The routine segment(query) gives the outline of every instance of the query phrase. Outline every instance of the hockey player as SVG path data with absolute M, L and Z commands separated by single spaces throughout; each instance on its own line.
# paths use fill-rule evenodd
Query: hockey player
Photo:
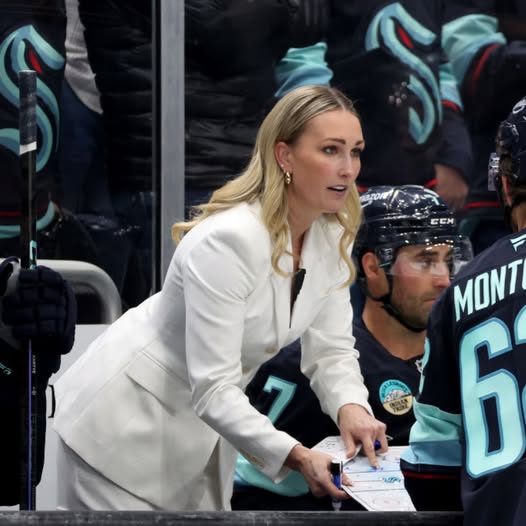
M 387 433 L 393 437 L 391 444 L 407 444 L 411 426 L 414 421 L 412 406 L 418 387 L 427 319 L 433 302 L 448 285 L 455 264 L 470 257 L 470 243 L 458 235 L 454 216 L 435 192 L 414 184 L 400 187 L 380 186 L 370 189 L 361 196 L 364 219 L 353 248 L 353 254 L 358 270 L 359 283 L 367 296 L 362 318 L 355 317 L 353 331 L 360 354 L 360 366 L 370 395 L 369 399 L 375 417 L 387 424 Z M 278 428 L 285 430 L 310 448 L 327 436 L 339 434 L 337 426 L 321 409 L 307 379 L 301 371 L 299 342 L 295 342 L 262 367 L 247 389 L 247 394 L 254 405 L 269 416 Z M 313 498 L 301 477 L 294 475 L 277 485 L 259 474 L 240 456 L 237 467 L 237 481 L 232 504 L 233 509 L 331 509 L 330 499 Z M 357 506 L 352 501 L 344 503 L 344 509 Z
M 402 466 L 407 488 L 418 510 L 441 510 L 446 506 L 464 508 L 465 524 L 481 526 L 497 524 L 522 525 L 526 519 L 526 491 L 524 454 L 526 450 L 525 416 L 526 352 L 526 276 L 525 272 L 526 232 L 526 98 L 522 98 L 498 128 L 495 153 L 490 166 L 490 176 L 514 231 L 477 256 L 455 279 L 447 291 L 437 301 L 430 316 L 420 393 L 414 409 L 416 420 L 410 436 L 410 448 L 403 457 Z

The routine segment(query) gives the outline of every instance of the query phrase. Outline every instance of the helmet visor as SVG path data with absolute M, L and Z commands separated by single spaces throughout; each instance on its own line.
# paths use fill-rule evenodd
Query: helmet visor
M 472 259 L 473 255 L 471 244 L 468 238 L 459 235 L 452 237 L 428 237 L 424 242 L 416 244 L 410 244 L 394 247 L 385 245 L 377 248 L 375 252 L 384 271 L 391 275 L 401 275 L 411 277 L 431 276 L 453 278 L 463 265 Z

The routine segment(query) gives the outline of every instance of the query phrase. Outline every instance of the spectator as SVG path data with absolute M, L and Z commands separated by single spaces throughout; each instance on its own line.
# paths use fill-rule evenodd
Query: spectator
M 187 207 L 207 201 L 212 192 L 242 171 L 250 159 L 258 126 L 275 101 L 275 93 L 278 88 L 275 67 L 290 47 L 310 46 L 317 43 L 324 31 L 327 20 L 328 0 L 301 0 L 293 1 L 267 0 L 252 1 L 248 0 L 185 0 L 185 126 L 186 140 L 185 163 L 185 199 Z M 300 57 L 296 57 L 294 74 L 286 79 L 289 90 L 299 85 L 326 83 L 330 75 L 323 60 L 325 46 L 321 44 L 303 50 Z
M 151 43 L 152 35 L 151 2 L 140 0 L 79 0 L 78 8 L 81 22 L 85 28 L 84 34 L 89 63 L 95 75 L 96 87 L 100 94 L 104 140 L 104 159 L 112 216 L 100 224 L 98 218 L 86 218 L 104 246 L 112 246 L 107 255 L 110 262 L 100 265 L 108 270 L 122 296 L 124 309 L 134 306 L 149 296 L 152 290 L 152 219 L 153 209 L 152 154 L 152 48 Z
M 67 259 L 79 259 L 95 264 L 107 272 L 122 292 L 122 283 L 124 255 L 129 251 L 127 232 L 119 227 L 110 197 L 105 155 L 105 138 L 100 97 L 88 57 L 84 35 L 84 27 L 79 16 L 79 0 L 66 0 L 67 19 L 66 40 L 66 62 L 60 102 L 61 119 L 60 148 L 60 167 L 63 197 L 63 214 L 67 215 L 69 222 L 76 222 L 84 234 L 85 243 L 74 251 L 62 251 L 60 257 Z M 93 323 L 100 306 L 96 298 L 87 294 L 77 294 L 79 323 Z M 68 232 L 73 239 L 78 238 L 73 232 Z M 127 307 L 127 297 L 122 304 Z
M 84 38 L 84 27 L 79 17 L 78 0 L 66 0 L 67 24 L 65 48 L 66 52 L 66 60 L 60 107 L 62 115 L 60 159 L 64 197 L 63 202 L 64 207 L 76 214 L 88 214 L 106 216 L 112 215 L 112 207 L 110 203 L 104 155 L 104 129 L 102 123 L 100 97 L 89 61 Z
M 364 122 L 364 133 L 369 145 L 364 154 L 364 166 L 358 184 L 360 190 L 379 184 L 418 184 L 435 189 L 453 210 L 461 209 L 471 180 L 472 151 L 468 132 L 463 118 L 461 98 L 448 59 L 451 43 L 444 39 L 443 26 L 456 15 L 454 3 L 441 0 L 400 0 L 395 2 L 350 0 L 344 2 L 332 1 L 329 28 L 327 35 L 327 62 L 333 74 L 331 84 L 342 90 L 355 101 Z M 295 68 L 294 60 L 297 50 L 291 50 L 278 69 L 281 78 L 286 78 Z
M 0 83 L 0 159 L 2 167 L 2 191 L 0 197 L 0 256 L 6 257 L 18 253 L 20 213 L 22 198 L 19 192 L 19 135 L 18 126 L 19 112 L 18 89 L 18 72 L 24 69 L 34 69 L 37 73 L 37 110 L 38 145 L 34 186 L 34 197 L 38 232 L 51 231 L 59 218 L 60 185 L 58 168 L 58 137 L 60 125 L 58 102 L 64 67 L 64 43 L 66 18 L 63 0 L 42 0 L 36 7 L 31 0 L 21 0 L 15 4 L 10 2 L 0 6 L 0 48 L 2 52 Z M 41 248 L 47 256 L 53 252 L 57 241 L 55 236 L 50 240 L 46 237 Z
M 479 253 L 500 238 L 512 233 L 505 221 L 495 192 L 488 189 L 487 170 L 487 160 L 494 147 L 494 131 L 509 111 L 509 101 L 518 100 L 526 91 L 526 30 L 521 34 L 514 28 L 526 27 L 526 15 L 518 2 L 501 2 L 482 0 L 474 0 L 466 3 L 476 4 L 478 12 L 476 16 L 467 16 L 462 28 L 452 24 L 448 31 L 455 35 L 458 59 L 453 60 L 453 70 L 460 86 L 475 155 L 474 176 L 460 228 L 472 241 L 475 254 Z M 515 25 L 508 23 L 512 17 Z
M 22 200 L 19 181 L 18 72 L 23 69 L 33 69 L 37 74 L 37 146 L 36 175 L 33 184 L 33 195 L 36 211 L 39 258 L 48 259 L 79 259 L 100 265 L 100 254 L 88 231 L 78 218 L 62 206 L 62 185 L 59 167 L 60 148 L 59 141 L 61 122 L 59 103 L 64 74 L 65 52 L 66 13 L 63 0 L 42 0 L 38 2 L 23 0 L 16 3 L 8 2 L 0 5 L 1 21 L 0 40 L 3 73 L 0 77 L 0 159 L 2 164 L 3 190 L 0 196 L 0 256 L 6 257 L 19 252 L 20 211 Z
M 316 43 L 321 33 L 326 0 L 283 1 L 279 0 L 185 0 L 185 200 L 187 208 L 207 201 L 213 191 L 241 172 L 250 158 L 258 126 L 275 101 L 276 82 L 274 76 L 274 67 L 290 46 Z M 139 0 L 80 0 L 80 16 L 85 26 L 88 54 L 100 92 L 107 143 L 106 157 L 112 202 L 121 231 L 125 233 L 128 246 L 118 249 L 120 268 L 113 274 L 127 306 L 135 306 L 152 292 L 151 274 L 152 260 L 152 218 L 154 201 L 151 156 L 152 87 L 151 38 L 152 15 L 150 2 Z M 302 69 L 301 85 L 318 76 L 315 64 L 313 74 Z M 327 74 L 322 67 L 319 75 Z

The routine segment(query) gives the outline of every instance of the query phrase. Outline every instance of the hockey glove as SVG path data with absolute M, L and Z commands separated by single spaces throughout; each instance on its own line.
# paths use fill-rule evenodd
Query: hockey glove
M 64 280 L 60 274 L 44 266 L 38 266 L 33 269 L 16 269 L 16 263 L 12 263 L 13 271 L 7 285 L 6 295 L 2 299 L 2 322 L 11 328 L 12 336 L 19 341 L 31 340 L 33 349 L 37 353 L 47 353 L 58 357 L 70 351 L 74 340 L 77 313 L 75 296 L 69 284 Z M 13 285 L 12 279 L 17 280 Z

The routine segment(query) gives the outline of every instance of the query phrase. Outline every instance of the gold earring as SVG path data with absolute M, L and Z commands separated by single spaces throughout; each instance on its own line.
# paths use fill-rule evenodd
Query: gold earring
M 286 171 L 284 173 L 284 177 L 285 185 L 290 185 L 292 181 L 292 175 L 290 172 Z

